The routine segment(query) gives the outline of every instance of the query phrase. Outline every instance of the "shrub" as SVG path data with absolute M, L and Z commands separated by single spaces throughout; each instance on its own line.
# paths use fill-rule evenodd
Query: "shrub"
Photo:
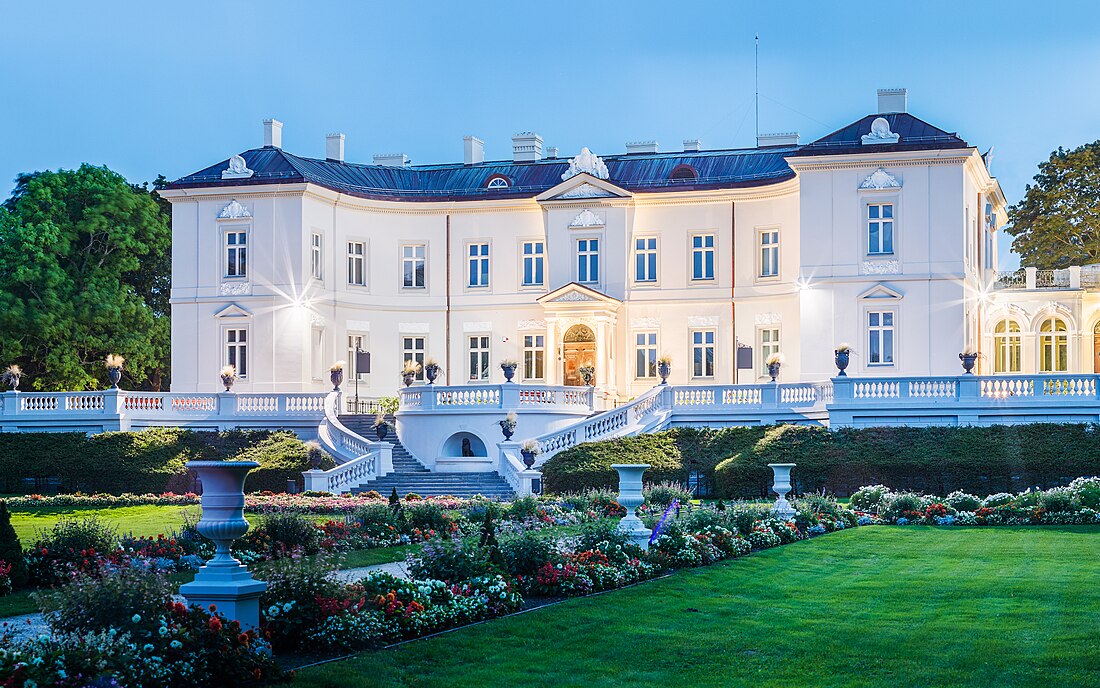
M 689 504 L 694 497 L 693 493 L 684 488 L 682 484 L 670 481 L 666 481 L 658 484 L 647 484 L 643 490 L 643 495 L 646 503 L 658 508 L 665 508 L 674 501 L 679 501 L 680 504 Z
M 883 485 L 863 486 L 851 494 L 849 503 L 853 508 L 861 510 L 878 510 L 882 508 L 883 499 L 890 493 L 890 489 Z
M 433 502 L 425 501 L 417 501 L 404 507 L 409 527 L 424 532 L 431 530 L 441 534 L 449 531 L 453 522 L 439 505 Z
M 4 501 L 0 499 L 0 565 L 7 564 L 6 578 L 10 587 L 15 588 L 21 587 L 27 583 L 27 570 L 20 540 L 11 523 L 10 514 Z
M 150 570 L 130 566 L 96 577 L 82 577 L 49 591 L 35 593 L 34 597 L 48 624 L 56 632 L 75 632 L 80 633 L 106 631 L 112 628 L 125 628 L 132 633 L 141 630 L 155 632 L 159 626 L 158 618 L 162 615 L 166 603 L 172 600 L 173 587 L 166 577 Z M 132 621 L 135 616 L 139 617 L 139 621 Z
M 67 580 L 75 573 L 96 573 L 99 568 L 99 556 L 113 551 L 118 543 L 118 536 L 114 528 L 92 516 L 84 519 L 62 518 L 49 529 L 38 532 L 36 540 L 27 554 L 28 573 L 31 579 L 40 585 L 47 586 L 57 585 Z
M 630 536 L 618 528 L 618 522 L 607 519 L 588 522 L 580 526 L 580 531 L 575 541 L 574 550 L 581 551 L 600 549 L 608 545 L 612 547 L 619 546 L 625 546 L 631 543 Z
M 959 491 L 955 491 L 950 494 L 944 499 L 944 503 L 958 511 L 964 511 L 973 512 L 982 507 L 982 500 L 974 495 Z
M 1080 505 L 1075 490 L 1068 487 L 1054 488 L 1042 492 L 1039 498 L 1039 504 L 1049 512 L 1055 512 L 1055 513 L 1076 511 Z
M 262 551 L 268 547 L 273 547 L 276 554 L 304 554 L 311 555 L 319 552 L 323 533 L 310 518 L 298 513 L 285 511 L 267 513 L 262 515 L 257 526 L 253 529 L 240 541 L 246 548 L 255 551 Z
M 1073 489 L 1081 506 L 1096 510 L 1100 510 L 1100 477 L 1082 477 L 1076 479 L 1070 483 L 1070 488 Z
M 541 535 L 536 531 L 526 531 L 516 536 L 504 539 L 499 545 L 500 551 L 503 557 L 507 573 L 513 576 L 533 576 L 555 553 L 555 543 L 548 538 Z
M 277 650 L 296 648 L 303 643 L 306 635 L 325 614 L 322 608 L 326 600 L 340 599 L 344 587 L 331 576 L 336 566 L 334 559 L 324 555 L 308 558 L 282 558 L 265 565 L 263 578 L 267 583 L 267 588 L 260 598 L 263 629 L 270 635 L 273 646 Z
M 922 513 L 924 510 L 924 500 L 920 495 L 913 493 L 908 492 L 904 493 L 891 494 L 879 511 L 886 519 L 896 519 L 900 517 L 909 517 L 915 513 Z
M 538 501 L 533 495 L 519 498 L 512 502 L 508 510 L 509 515 L 512 519 L 521 521 L 534 518 L 536 517 L 539 509 Z
M 376 537 L 386 536 L 400 531 L 402 524 L 399 512 L 386 505 L 380 504 L 369 504 L 358 508 L 355 513 L 355 517 L 359 524 L 364 534 Z
M 249 472 L 246 482 L 246 489 L 250 492 L 266 491 L 277 492 L 285 492 L 288 479 L 293 479 L 302 484 L 302 473 L 311 468 L 307 447 L 294 433 L 287 431 L 278 431 L 254 441 L 231 458 L 235 460 L 249 460 L 259 462 L 260 466 Z M 323 454 L 320 468 L 326 470 L 335 467 L 335 463 L 331 456 Z
M 409 572 L 416 579 L 429 578 L 452 582 L 460 582 L 490 574 L 499 573 L 490 561 L 488 549 L 465 545 L 458 537 L 453 539 L 435 539 L 427 541 L 420 553 L 411 557 L 409 561 Z
M 982 506 L 989 508 L 994 508 L 1010 504 L 1014 501 L 1015 495 L 1011 493 L 1006 493 L 1002 492 L 987 496 L 982 502 Z

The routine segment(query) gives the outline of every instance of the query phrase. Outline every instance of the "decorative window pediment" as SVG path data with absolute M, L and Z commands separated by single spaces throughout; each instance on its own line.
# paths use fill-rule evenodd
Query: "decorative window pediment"
M 235 199 L 233 199 L 220 210 L 218 215 L 218 219 L 232 219 L 251 218 L 252 214 L 248 208 Z
M 883 284 L 878 284 L 859 295 L 858 298 L 862 300 L 899 300 L 903 298 L 903 294 Z
M 536 301 L 544 305 L 569 303 L 620 304 L 619 300 L 583 285 L 574 282 L 565 285 L 553 291 L 538 298 Z
M 252 318 L 252 312 L 234 303 L 231 303 L 214 314 L 215 318 L 223 319 L 228 318 Z
M 589 209 L 585 209 L 575 217 L 569 224 L 569 228 L 582 228 L 603 227 L 606 223 L 602 214 L 596 213 Z
M 564 181 L 535 197 L 537 201 L 549 201 L 591 198 L 629 198 L 632 194 L 627 190 L 612 183 L 586 173 L 582 173 Z

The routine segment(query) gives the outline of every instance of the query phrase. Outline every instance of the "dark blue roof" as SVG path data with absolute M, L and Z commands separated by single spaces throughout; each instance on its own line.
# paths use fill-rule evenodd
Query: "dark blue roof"
M 908 113 L 870 114 L 869 115 L 813 142 L 802 146 L 797 155 L 816 155 L 883 152 L 938 149 L 965 148 L 969 145 L 955 133 L 949 133 L 930 124 Z M 861 137 L 870 132 L 872 122 L 879 117 L 885 118 L 890 125 L 890 131 L 899 135 L 898 144 L 876 144 L 871 146 L 863 145 Z
M 359 164 L 300 157 L 271 146 L 241 153 L 253 174 L 250 178 L 222 180 L 221 174 L 228 166 L 228 159 L 168 184 L 170 189 L 308 182 L 351 195 L 382 200 L 444 201 L 534 197 L 562 182 L 561 176 L 569 167 L 568 159 L 556 158 L 530 162 L 497 161 L 466 165 L 460 163 L 399 167 Z M 633 154 L 602 156 L 610 174 L 608 181 L 634 193 L 729 188 L 766 185 L 792 178 L 794 173 L 784 158 L 793 156 L 967 147 L 966 143 L 954 134 L 950 134 L 905 113 L 870 115 L 808 145 L 673 153 Z M 899 143 L 864 147 L 859 138 L 869 132 L 872 120 L 883 115 L 901 138 Z M 673 171 L 684 164 L 695 170 L 696 179 L 669 179 Z M 505 189 L 486 189 L 489 179 L 495 176 L 507 177 L 510 185 Z

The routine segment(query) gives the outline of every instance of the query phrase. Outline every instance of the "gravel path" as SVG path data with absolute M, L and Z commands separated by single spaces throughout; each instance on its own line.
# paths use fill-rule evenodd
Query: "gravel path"
M 49 629 L 40 613 L 0 618 L 0 636 L 8 634 L 15 640 L 28 640 L 43 634 L 49 634 Z M 346 582 L 354 582 L 375 571 L 382 571 L 399 578 L 409 578 L 405 562 L 393 562 L 363 567 L 338 570 L 334 574 L 337 579 Z M 179 601 L 185 601 L 183 597 L 179 597 Z

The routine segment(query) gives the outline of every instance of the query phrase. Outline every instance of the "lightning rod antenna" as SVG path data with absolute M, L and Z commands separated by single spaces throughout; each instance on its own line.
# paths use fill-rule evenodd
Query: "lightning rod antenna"
M 760 134 L 759 119 L 759 35 L 756 33 L 755 40 L 755 121 L 756 140 L 758 143 Z

